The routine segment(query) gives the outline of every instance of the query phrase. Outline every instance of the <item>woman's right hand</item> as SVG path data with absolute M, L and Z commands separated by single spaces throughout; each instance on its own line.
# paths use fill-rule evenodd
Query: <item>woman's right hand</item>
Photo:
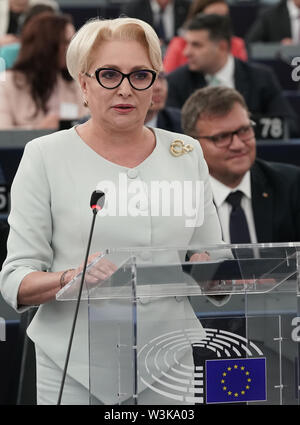
M 97 284 L 102 281 L 108 278 L 117 270 L 117 266 L 105 258 L 101 258 L 92 267 L 88 268 L 86 272 L 85 279 L 86 283 L 93 284 Z M 65 278 L 65 285 L 69 282 L 76 276 L 83 271 L 83 267 L 84 263 L 83 262 L 80 266 L 75 269 L 67 271 Z M 91 264 L 98 256 L 99 258 L 100 252 L 92 254 L 88 258 L 87 265 Z

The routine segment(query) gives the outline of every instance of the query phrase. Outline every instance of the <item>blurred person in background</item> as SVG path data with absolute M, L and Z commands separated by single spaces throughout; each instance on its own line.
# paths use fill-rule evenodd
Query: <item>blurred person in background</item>
M 300 44 L 300 0 L 281 0 L 276 4 L 268 7 L 261 12 L 255 20 L 246 35 L 246 40 L 248 43 L 259 42 L 267 42 L 280 43 L 284 45 Z
M 33 17 L 41 13 L 46 12 L 56 12 L 59 10 L 58 5 L 54 0 L 31 0 L 30 6 L 24 14 L 20 23 L 20 33 L 16 39 L 12 43 L 8 43 L 0 47 L 0 56 L 5 62 L 5 69 L 10 69 L 14 64 L 16 60 L 19 53 L 21 44 L 20 41 L 20 35 L 24 28 L 30 21 Z
M 293 165 L 266 161 L 256 157 L 256 143 L 254 129 L 248 108 L 241 94 L 232 88 L 224 87 L 206 87 L 198 90 L 190 96 L 182 109 L 182 125 L 185 133 L 199 140 L 209 169 L 210 178 L 214 201 L 220 220 L 224 241 L 228 243 L 299 242 L 300 238 L 300 168 Z
M 185 54 L 188 60 L 187 64 L 180 67 L 167 75 L 169 86 L 167 105 L 180 108 L 191 94 L 199 88 L 206 86 L 225 86 L 237 89 L 243 96 L 250 111 L 256 118 L 261 116 L 265 117 L 278 116 L 287 121 L 291 135 L 296 138 L 299 134 L 298 123 L 294 112 L 288 100 L 284 97 L 283 92 L 277 77 L 272 69 L 266 66 L 242 61 L 232 56 L 230 52 L 230 42 L 232 33 L 230 21 L 227 16 L 199 14 L 189 22 L 185 36 L 186 40 Z
M 74 120 L 86 115 L 86 110 L 83 104 L 82 97 L 78 84 L 72 79 L 66 68 L 66 50 L 75 31 L 71 18 L 67 15 L 58 15 L 51 13 L 43 13 L 31 19 L 30 25 L 25 26 L 21 39 L 21 48 L 17 61 L 11 70 L 6 71 L 4 81 L 0 83 L 0 129 L 18 128 L 31 129 L 58 129 L 60 120 Z
M 195 0 L 191 3 L 184 27 L 180 31 L 180 35 L 174 37 L 170 42 L 165 53 L 164 60 L 164 67 L 166 72 L 169 73 L 178 67 L 187 63 L 187 58 L 184 54 L 184 49 L 186 45 L 186 41 L 184 37 L 185 27 L 190 20 L 200 13 L 207 14 L 216 14 L 225 16 L 229 16 L 229 6 L 225 0 Z M 244 40 L 241 37 L 231 36 L 231 54 L 236 57 L 244 61 L 247 61 L 248 57 Z
M 0 47 L 6 44 L 13 43 L 18 41 L 18 35 L 20 23 L 21 18 L 27 10 L 29 6 L 29 0 L 1 0 L 0 3 Z
M 190 4 L 190 0 L 134 0 L 124 5 L 121 12 L 127 16 L 135 18 L 141 19 L 150 24 L 155 30 L 161 42 L 162 46 L 166 46 L 173 37 L 177 34 L 179 29 L 182 25 L 186 18 L 187 12 Z
M 153 84 L 153 92 L 152 101 L 149 109 L 146 116 L 145 123 L 146 127 L 156 127 L 171 131 L 176 132 L 182 133 L 181 122 L 181 114 L 180 109 L 171 107 L 166 107 L 166 103 L 168 92 L 168 85 L 165 73 L 162 71 L 158 73 L 158 74 Z

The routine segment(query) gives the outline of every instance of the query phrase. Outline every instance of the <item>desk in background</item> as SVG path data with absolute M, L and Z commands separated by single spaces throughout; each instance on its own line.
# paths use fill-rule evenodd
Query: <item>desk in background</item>
M 22 156 L 24 148 L 27 142 L 35 138 L 51 133 L 51 131 L 46 131 L 37 130 L 33 131 L 0 131 L 0 164 L 3 170 L 7 185 L 10 188 L 12 182 Z M 300 166 L 300 139 L 292 139 L 288 140 L 271 140 L 257 141 L 257 156 L 263 159 L 278 162 L 283 162 L 293 164 Z

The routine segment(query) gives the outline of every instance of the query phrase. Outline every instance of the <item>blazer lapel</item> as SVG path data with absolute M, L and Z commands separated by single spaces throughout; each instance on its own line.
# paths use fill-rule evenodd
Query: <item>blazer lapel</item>
M 262 171 L 259 166 L 258 162 L 255 162 L 251 169 L 251 181 L 252 203 L 253 212 L 258 242 L 272 242 L 273 238 L 273 213 L 272 209 L 273 197 L 273 190 L 268 184 Z

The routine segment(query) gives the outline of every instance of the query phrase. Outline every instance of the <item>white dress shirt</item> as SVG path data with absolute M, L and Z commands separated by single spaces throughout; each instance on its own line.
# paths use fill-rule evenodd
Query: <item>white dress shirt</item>
M 208 84 L 208 85 L 223 86 L 229 87 L 231 88 L 235 88 L 234 80 L 234 76 L 235 66 L 234 59 L 232 55 L 229 55 L 226 64 L 226 65 L 213 75 L 208 75 L 210 74 L 205 75 L 205 78 Z
M 251 198 L 251 188 L 250 171 L 248 171 L 243 178 L 241 182 L 238 186 L 233 189 L 225 185 L 210 175 L 211 184 L 215 206 L 216 206 L 220 221 L 223 235 L 223 239 L 226 243 L 230 243 L 229 220 L 232 207 L 226 201 L 227 196 L 232 192 L 239 190 L 244 194 L 241 201 L 241 205 L 244 210 L 248 225 L 250 237 L 252 243 L 256 243 L 257 239 L 255 226 L 252 207 Z
M 168 3 L 163 12 L 163 22 L 166 39 L 169 40 L 174 37 L 175 18 L 174 7 L 173 1 L 172 1 Z M 154 24 L 156 25 L 159 21 L 160 7 L 156 0 L 150 0 L 151 8 L 152 8 Z
M 287 7 L 290 18 L 291 24 L 291 33 L 293 41 L 296 44 L 300 44 L 300 9 L 298 9 L 293 1 L 294 0 L 288 0 L 287 3 Z

